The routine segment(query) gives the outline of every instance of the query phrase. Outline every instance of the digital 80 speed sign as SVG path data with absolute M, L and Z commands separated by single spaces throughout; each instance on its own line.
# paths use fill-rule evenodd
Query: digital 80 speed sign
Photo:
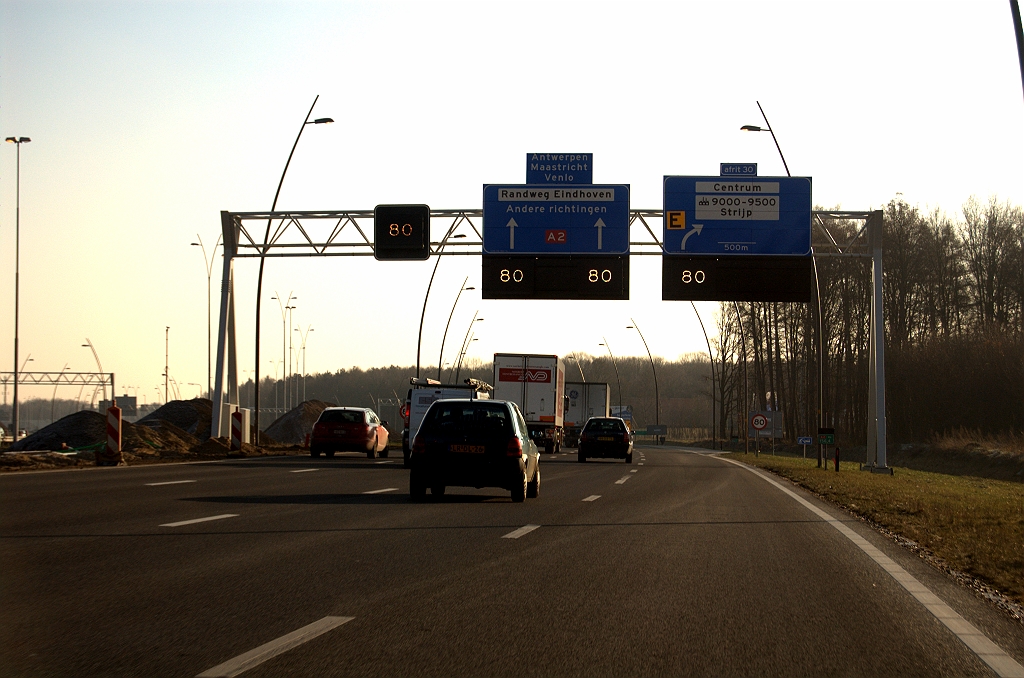
M 389 205 L 377 205 L 374 210 L 374 255 L 377 260 L 427 260 L 430 254 L 429 241 L 430 207 L 426 205 L 393 204 Z

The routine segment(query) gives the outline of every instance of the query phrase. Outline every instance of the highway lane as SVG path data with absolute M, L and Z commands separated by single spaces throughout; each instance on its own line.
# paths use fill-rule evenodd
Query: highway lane
M 407 470 L 353 456 L 318 460 L 296 457 L 0 477 L 1 663 L 11 675 L 197 675 L 328 616 L 352 619 L 245 672 L 244 676 L 332 675 L 996 675 L 982 661 L 849 540 L 797 502 L 753 473 L 712 457 L 663 448 L 639 448 L 633 466 L 609 460 L 576 464 L 574 454 L 543 458 L 541 497 L 516 506 L 502 490 L 451 488 L 443 501 L 412 505 L 407 498 Z M 1020 661 L 1024 652 L 1021 630 L 860 524 L 847 523 L 907 568 Z M 231 516 L 173 527 L 160 527 L 215 516 Z

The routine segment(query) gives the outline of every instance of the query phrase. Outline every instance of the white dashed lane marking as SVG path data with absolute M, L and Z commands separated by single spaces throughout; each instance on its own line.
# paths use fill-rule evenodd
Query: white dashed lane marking
M 385 460 L 387 461 L 379 461 L 374 463 L 378 465 L 383 464 L 389 464 L 394 463 L 394 462 L 390 460 Z
M 300 473 L 317 471 L 320 469 L 313 468 L 310 468 L 306 469 L 301 469 L 289 471 L 292 473 Z
M 630 473 L 636 473 L 639 471 L 635 470 L 631 470 Z
M 619 484 L 622 485 L 627 481 L 633 476 L 627 475 L 616 481 L 615 480 L 615 484 Z
M 391 488 L 386 488 L 375 490 L 363 492 L 363 494 L 379 494 L 396 491 L 400 488 Z
M 145 484 L 148 486 L 160 486 L 182 484 L 193 483 L 198 482 L 195 480 L 181 480 L 177 481 L 170 481 L 150 483 Z
M 270 659 L 317 637 L 354 619 L 354 617 L 338 617 L 328 616 L 288 634 L 269 642 L 199 674 L 196 678 L 232 678 Z
M 581 500 L 584 502 L 592 502 L 598 499 L 602 495 L 591 495 Z
M 176 522 L 159 525 L 162 527 L 177 527 L 199 523 L 224 519 L 238 516 L 238 514 L 223 514 L 219 515 Z
M 505 535 L 501 538 L 512 539 L 517 539 L 539 528 L 541 525 L 528 524 Z

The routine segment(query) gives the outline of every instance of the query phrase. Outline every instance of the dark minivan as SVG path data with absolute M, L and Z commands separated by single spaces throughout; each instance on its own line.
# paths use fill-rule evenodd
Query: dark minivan
M 536 444 L 531 441 L 524 418 L 516 403 L 505 401 L 454 399 L 434 401 L 426 413 L 413 441 L 410 457 L 410 493 L 412 501 L 423 501 L 429 486 L 432 497 L 439 498 L 448 486 L 499 487 L 510 491 L 513 502 L 521 502 L 527 497 L 538 497 L 540 485 L 539 454 Z

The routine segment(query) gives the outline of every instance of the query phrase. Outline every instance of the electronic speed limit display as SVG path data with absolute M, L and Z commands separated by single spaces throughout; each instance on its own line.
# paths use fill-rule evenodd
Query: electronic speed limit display
M 424 260 L 430 258 L 429 237 L 430 209 L 428 205 L 402 204 L 377 205 L 374 211 L 374 255 L 377 260 Z
M 662 300 L 714 301 L 809 302 L 814 288 L 813 260 L 809 257 L 777 257 L 767 256 L 719 257 L 698 255 L 686 257 L 678 256 L 662 256 Z
M 629 256 L 509 256 L 484 254 L 482 266 L 482 297 L 486 299 L 540 299 L 627 300 L 629 296 Z

